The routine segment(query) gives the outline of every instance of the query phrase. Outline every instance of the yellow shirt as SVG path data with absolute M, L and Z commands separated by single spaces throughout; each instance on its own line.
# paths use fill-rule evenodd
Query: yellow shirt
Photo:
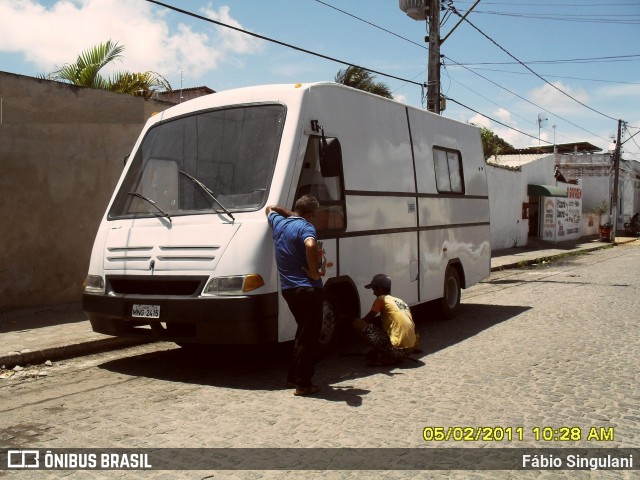
M 394 348 L 411 348 L 416 346 L 417 340 L 415 331 L 415 327 L 410 310 L 407 304 L 402 300 L 389 295 L 381 295 L 376 298 L 371 309 L 373 311 L 380 314 L 383 329 L 386 331 Z

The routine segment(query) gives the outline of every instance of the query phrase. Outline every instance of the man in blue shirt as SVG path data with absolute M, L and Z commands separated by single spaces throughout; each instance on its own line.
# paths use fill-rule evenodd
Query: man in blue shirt
M 293 212 L 278 206 L 268 206 L 265 211 L 272 228 L 276 259 L 283 297 L 291 310 L 297 324 L 292 363 L 287 376 L 288 383 L 297 387 L 293 395 L 297 396 L 314 394 L 321 389 L 317 386 L 312 384 L 311 379 L 314 373 L 318 354 L 318 340 L 322 326 L 323 306 L 323 293 L 321 276 L 325 273 L 320 271 L 320 258 L 315 227 L 310 221 L 314 216 L 319 204 L 314 195 L 303 195 L 295 203 Z

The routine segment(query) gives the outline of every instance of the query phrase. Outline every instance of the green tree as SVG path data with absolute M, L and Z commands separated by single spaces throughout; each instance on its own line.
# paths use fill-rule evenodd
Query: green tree
M 392 99 L 393 97 L 389 88 L 387 85 L 380 82 L 375 82 L 375 76 L 363 68 L 354 66 L 349 66 L 347 69 L 339 70 L 335 78 L 336 82 L 387 98 Z
M 148 99 L 158 90 L 172 90 L 169 82 L 159 74 L 154 72 L 130 72 L 124 71 L 114 73 L 111 78 L 105 78 L 100 74 L 100 70 L 107 65 L 122 58 L 123 47 L 109 40 L 105 43 L 86 50 L 79 54 L 74 63 L 66 64 L 49 74 L 42 77 L 51 80 L 63 81 L 74 85 L 110 91 L 137 96 L 141 96 Z
M 513 149 L 513 146 L 495 134 L 489 129 L 483 126 L 481 128 L 481 138 L 485 160 L 486 160 L 493 156 L 497 156 L 505 152 Z

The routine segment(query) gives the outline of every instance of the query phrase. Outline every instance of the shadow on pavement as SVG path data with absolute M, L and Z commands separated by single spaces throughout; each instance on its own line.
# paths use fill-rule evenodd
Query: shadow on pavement
M 102 364 L 100 368 L 130 376 L 154 378 L 171 382 L 189 383 L 222 388 L 275 391 L 286 389 L 285 375 L 288 369 L 292 343 L 280 345 L 260 346 L 206 346 L 194 348 L 175 348 L 116 359 Z M 424 365 L 422 358 L 474 336 L 479 333 L 526 311 L 528 307 L 462 304 L 458 318 L 444 321 L 430 304 L 415 309 L 416 325 L 422 339 L 422 353 L 416 354 L 399 365 L 380 367 L 367 367 L 365 355 L 367 346 L 357 343 L 351 343 L 318 364 L 314 381 L 321 385 L 322 389 L 314 398 L 343 403 L 356 407 L 362 405 L 362 397 L 370 391 L 341 383 L 346 381 L 373 375 L 402 375 L 402 370 L 418 368 Z
M 429 355 L 461 342 L 478 334 L 485 330 L 519 315 L 531 307 L 477 304 L 461 304 L 458 316 L 454 319 L 446 319 L 438 312 L 436 303 L 431 303 L 419 307 L 414 314 L 416 325 L 422 339 L 423 356 Z

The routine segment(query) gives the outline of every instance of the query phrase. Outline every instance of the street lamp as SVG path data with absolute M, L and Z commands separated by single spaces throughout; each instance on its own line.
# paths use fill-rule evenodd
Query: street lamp
M 399 0 L 399 8 L 409 16 L 415 20 L 427 20 L 429 13 L 429 0 Z

